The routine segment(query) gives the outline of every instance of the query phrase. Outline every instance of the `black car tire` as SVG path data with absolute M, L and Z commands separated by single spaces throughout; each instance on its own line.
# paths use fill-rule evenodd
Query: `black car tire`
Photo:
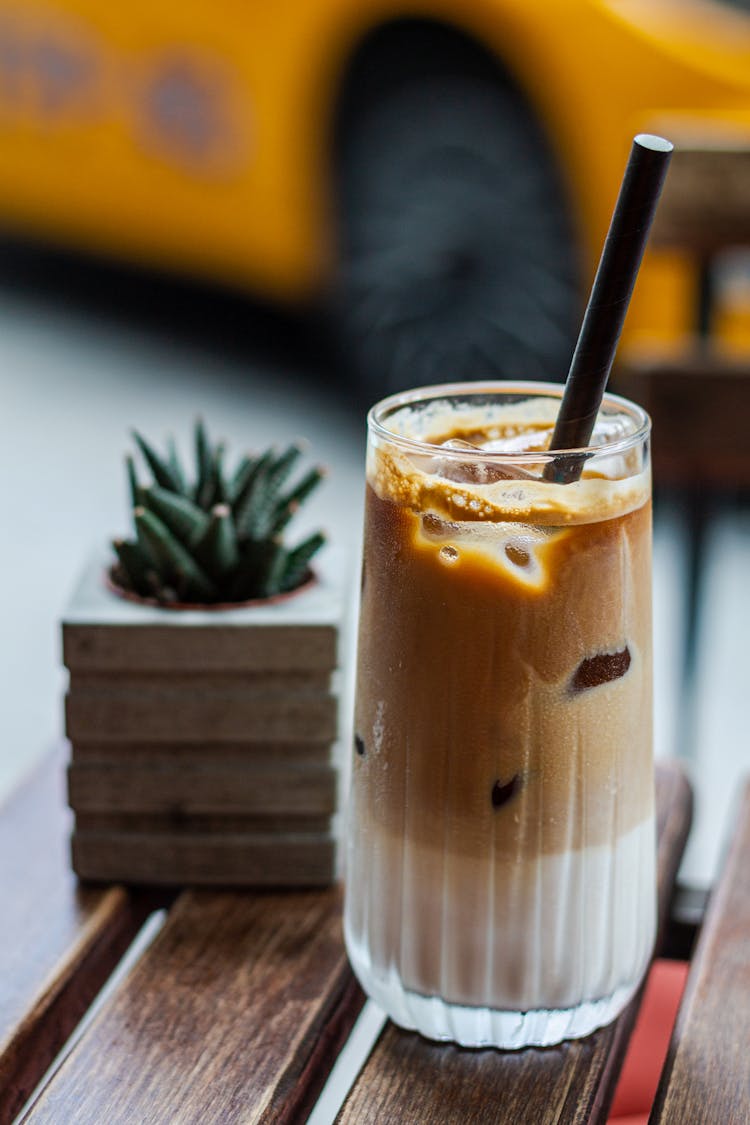
M 361 106 L 341 146 L 338 163 L 338 275 L 333 298 L 336 336 L 343 360 L 364 396 L 371 398 L 411 386 L 466 379 L 504 378 L 564 380 L 582 307 L 578 242 L 557 168 L 533 115 L 514 89 L 483 77 L 460 74 L 409 81 Z

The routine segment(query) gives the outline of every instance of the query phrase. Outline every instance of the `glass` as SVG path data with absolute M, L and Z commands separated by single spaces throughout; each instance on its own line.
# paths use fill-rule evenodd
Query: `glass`
M 614 1019 L 637 989 L 649 961 L 655 934 L 655 846 L 652 736 L 650 421 L 640 407 L 606 395 L 590 447 L 577 452 L 584 464 L 581 480 L 562 485 L 544 480 L 548 444 L 563 389 L 558 384 L 478 383 L 427 388 L 383 400 L 369 414 L 366 512 L 355 726 L 347 847 L 345 937 L 351 963 L 365 990 L 399 1026 L 468 1046 L 524 1047 L 580 1037 Z

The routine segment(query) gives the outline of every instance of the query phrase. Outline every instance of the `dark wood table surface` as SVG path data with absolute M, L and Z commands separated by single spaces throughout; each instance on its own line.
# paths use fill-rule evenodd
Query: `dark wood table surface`
M 70 872 L 61 765 L 50 759 L 0 811 L 0 881 L 3 908 L 0 929 L 0 1125 L 15 1121 L 61 1125 L 199 1125 L 306 1121 L 365 1000 L 349 969 L 341 937 L 341 890 L 272 892 L 188 890 L 159 894 L 117 887 L 80 887 Z M 387 1024 L 342 1106 L 339 1122 L 604 1122 L 639 1003 L 639 996 L 614 1024 L 583 1040 L 556 1048 L 518 1052 L 474 1051 L 435 1045 Z M 750 1037 L 750 790 L 745 796 L 731 850 L 698 943 L 653 1118 L 660 1122 L 750 1122 L 750 1075 L 746 1058 Z M 678 764 L 661 763 L 656 774 L 659 827 L 659 896 L 662 931 L 690 821 L 691 791 Z M 59 1053 L 142 926 L 158 907 L 168 912 L 155 937 L 117 979 L 71 1046 Z

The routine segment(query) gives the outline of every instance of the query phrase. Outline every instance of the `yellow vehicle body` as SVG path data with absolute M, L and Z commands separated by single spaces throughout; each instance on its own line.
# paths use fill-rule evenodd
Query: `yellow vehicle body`
M 234 0 L 0 0 L 0 224 L 70 245 L 229 281 L 285 300 L 305 299 L 321 291 L 335 266 L 331 136 L 344 76 L 358 46 L 372 30 L 406 16 L 457 27 L 488 49 L 522 89 L 546 132 L 568 186 L 591 269 L 596 261 L 633 134 L 677 121 L 686 128 L 730 128 L 750 133 L 750 14 L 714 0 L 408 0 Z M 688 308 L 689 275 L 667 258 L 650 255 L 629 321 L 631 330 L 672 332 Z

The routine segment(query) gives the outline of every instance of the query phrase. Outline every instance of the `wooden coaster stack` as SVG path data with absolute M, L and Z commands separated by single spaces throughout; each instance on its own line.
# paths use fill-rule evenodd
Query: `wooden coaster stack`
M 69 801 L 76 815 L 72 849 L 74 871 L 84 879 L 169 884 L 325 885 L 336 876 L 336 851 L 332 820 L 337 808 L 338 774 L 335 751 L 339 703 L 334 691 L 343 598 L 338 588 L 323 580 L 304 593 L 273 605 L 219 612 L 171 611 L 130 604 L 107 590 L 98 560 L 77 589 L 63 623 L 63 653 L 70 676 L 65 725 L 70 742 Z

